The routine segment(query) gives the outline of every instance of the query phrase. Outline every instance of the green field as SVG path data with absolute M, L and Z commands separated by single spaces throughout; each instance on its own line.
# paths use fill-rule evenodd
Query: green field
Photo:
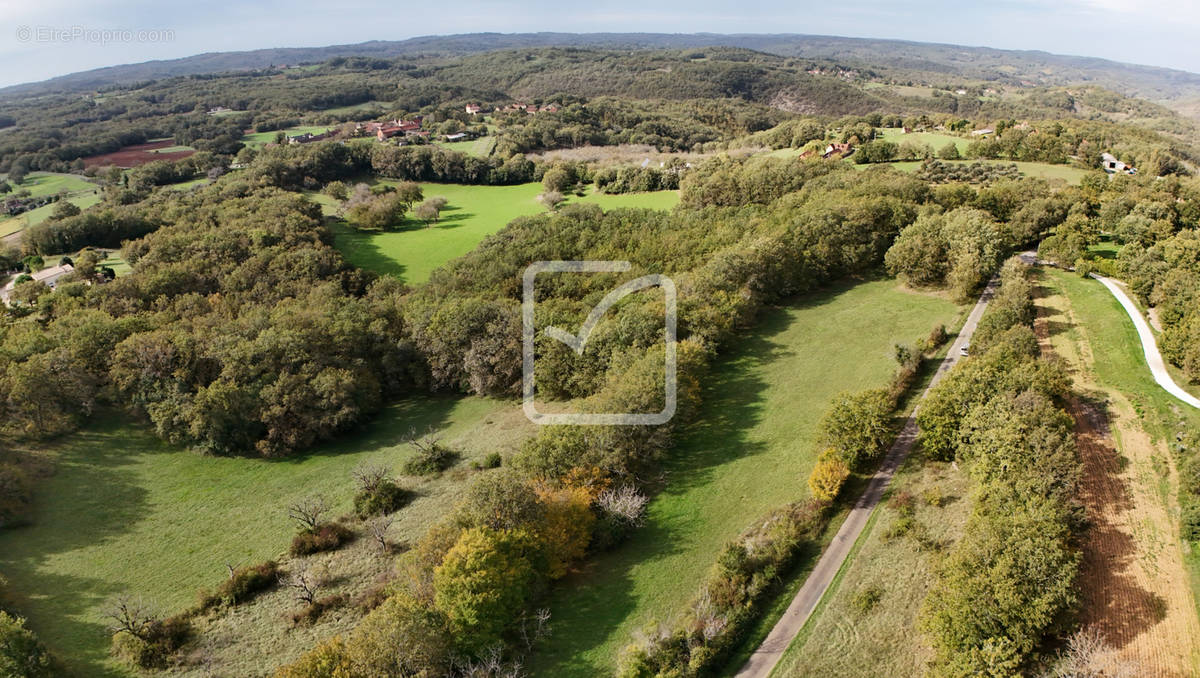
M 25 180 L 17 189 L 30 190 L 32 197 L 41 197 L 67 191 L 67 200 L 84 209 L 98 203 L 101 199 L 96 185 L 78 175 L 37 172 L 28 174 Z M 41 223 L 52 214 L 55 206 L 51 203 L 12 217 L 0 218 L 0 238 L 19 231 L 30 225 Z
M 877 129 L 878 136 L 884 140 L 899 144 L 908 141 L 926 144 L 932 148 L 935 153 L 939 152 L 943 147 L 950 143 L 954 143 L 960 154 L 964 153 L 971 140 L 961 137 L 929 132 L 914 132 L 906 134 L 900 129 L 892 128 Z
M 56 194 L 65 191 L 69 193 L 83 191 L 92 191 L 97 186 L 79 175 L 60 173 L 38 172 L 30 172 L 21 184 L 14 186 L 14 190 L 29 190 L 32 197 L 39 197 Z M 7 175 L 3 178 L 7 181 Z
M 515 406 L 485 398 L 423 398 L 391 404 L 363 431 L 298 457 L 276 460 L 203 456 L 164 444 L 143 427 L 124 424 L 121 415 L 98 412 L 92 425 L 49 449 L 58 460 L 55 474 L 38 482 L 33 526 L 0 531 L 0 570 L 20 597 L 18 607 L 44 642 L 82 676 L 126 676 L 106 658 L 109 640 L 102 611 L 111 597 L 124 593 L 138 594 L 162 611 L 178 611 L 195 602 L 198 588 L 215 586 L 225 578 L 225 563 L 248 564 L 279 556 L 295 531 L 286 515 L 287 503 L 308 494 L 323 493 L 342 511 L 348 510 L 353 488 L 350 471 L 365 460 L 397 466 L 412 453 L 405 441 L 412 429 L 439 428 L 445 441 L 463 453 L 455 467 L 437 479 L 404 479 L 419 497 L 399 513 L 391 532 L 397 537 L 414 539 L 451 507 L 469 474 L 468 462 L 492 451 L 511 452 L 532 427 Z
M 495 145 L 496 139 L 494 136 L 484 136 L 479 138 L 471 140 L 452 142 L 438 142 L 438 146 L 472 156 L 485 158 L 490 155 Z
M 253 148 L 274 142 L 279 130 L 274 131 L 250 133 L 243 136 L 240 140 L 248 146 Z M 293 127 L 282 130 L 287 136 L 295 136 L 308 133 L 316 134 L 320 134 L 332 129 L 333 125 L 311 125 Z
M 401 230 L 383 233 L 361 232 L 344 225 L 335 225 L 335 245 L 351 263 L 362 268 L 398 277 L 413 284 L 425 281 L 435 268 L 474 249 L 483 238 L 498 231 L 516 217 L 542 213 L 545 209 L 535 198 L 543 190 L 541 184 L 531 183 L 515 186 L 473 186 L 450 184 L 422 184 L 423 194 L 427 197 L 442 196 L 449 201 L 440 221 L 430 227 L 410 219 Z M 678 202 L 678 191 L 664 191 L 652 193 L 616 195 L 592 194 L 569 200 L 599 204 L 606 209 L 622 207 L 671 208 Z M 333 209 L 333 202 L 324 195 L 314 195 L 330 214 Z
M 819 420 L 831 398 L 841 390 L 883 386 L 896 367 L 889 354 L 895 341 L 914 341 L 940 322 L 952 327 L 959 307 L 941 298 L 903 291 L 890 279 L 837 286 L 768 313 L 759 327 L 718 363 L 705 388 L 703 408 L 664 464 L 668 484 L 649 506 L 647 524 L 619 549 L 592 560 L 582 573 L 569 576 L 555 591 L 549 603 L 556 632 L 544 651 L 534 656 L 533 675 L 549 677 L 610 675 L 621 649 L 649 622 L 667 621 L 687 603 L 725 543 L 769 510 L 808 495 L 806 479 L 815 459 Z

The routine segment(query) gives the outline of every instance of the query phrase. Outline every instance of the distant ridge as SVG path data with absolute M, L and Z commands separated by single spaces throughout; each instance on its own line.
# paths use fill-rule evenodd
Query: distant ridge
M 538 47 L 576 47 L 622 49 L 678 49 L 717 46 L 739 47 L 790 57 L 840 61 L 847 64 L 887 64 L 893 71 L 1019 84 L 1057 86 L 1084 83 L 1098 85 L 1124 94 L 1169 104 L 1200 98 L 1200 75 L 1179 70 L 1122 63 L 1100 58 L 1058 55 L 1039 51 L 1021 51 L 905 41 L 792 34 L 764 34 L 564 33 L 545 32 L 516 34 L 482 33 L 419 37 L 398 41 L 370 41 L 357 44 L 307 48 L 273 48 L 248 51 L 207 53 L 176 59 L 106 67 L 0 89 L 0 98 L 26 97 L 50 93 L 88 91 L 112 85 L 123 85 L 171 77 L 267 68 L 272 66 L 319 62 L 336 57 L 360 56 L 386 58 L 417 55 L 453 56 L 503 49 Z

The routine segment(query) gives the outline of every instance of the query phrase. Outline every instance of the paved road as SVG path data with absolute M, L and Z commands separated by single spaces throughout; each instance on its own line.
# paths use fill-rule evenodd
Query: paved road
M 735 678 L 767 678 L 780 660 L 784 652 L 809 618 L 843 564 L 895 473 L 909 452 L 917 436 L 916 411 L 915 407 L 896 440 L 860 498 L 783 615 L 764 641 L 737 674 Z M 921 398 L 951 370 L 960 357 L 960 349 L 969 342 L 988 303 L 991 299 L 999 282 L 994 277 L 985 288 L 943 361 Z
M 1164 361 L 1157 347 L 1154 334 L 1138 308 L 1117 282 L 1109 278 L 1095 274 L 1089 275 L 1102 283 L 1119 301 L 1133 322 L 1139 336 L 1147 363 L 1156 382 L 1170 394 L 1193 407 L 1200 408 L 1200 400 L 1177 385 L 1168 372 Z

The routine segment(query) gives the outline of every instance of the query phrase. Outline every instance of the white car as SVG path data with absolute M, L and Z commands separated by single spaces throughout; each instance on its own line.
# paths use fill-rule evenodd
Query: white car
M 959 352 L 961 356 L 965 357 L 969 355 L 969 344 L 965 344 L 961 347 Z

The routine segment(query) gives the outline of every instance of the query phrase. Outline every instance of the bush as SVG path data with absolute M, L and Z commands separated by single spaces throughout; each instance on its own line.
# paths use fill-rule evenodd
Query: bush
M 24 517 L 31 499 L 31 485 L 25 472 L 13 464 L 0 464 L 0 528 L 12 525 Z
M 419 476 L 433 475 L 442 472 L 451 466 L 457 457 L 456 453 L 448 447 L 441 444 L 439 440 L 429 437 L 412 441 L 411 446 L 416 450 L 416 454 L 404 463 L 403 470 L 405 474 Z
M 860 615 L 865 615 L 873 609 L 881 599 L 883 594 L 883 590 L 876 586 L 872 586 L 857 592 L 851 599 L 851 607 Z
M 830 503 L 837 497 L 844 483 L 851 473 L 848 465 L 836 456 L 832 449 L 827 449 L 822 454 L 809 477 L 808 484 L 814 497 L 820 501 Z
M 398 485 L 392 480 L 385 478 L 370 488 L 364 488 L 357 493 L 354 498 L 354 510 L 357 516 L 364 519 L 376 515 L 383 515 L 395 512 L 407 504 L 411 499 L 411 493 Z
M 205 609 L 221 604 L 233 606 L 252 600 L 257 594 L 270 588 L 277 583 L 279 572 L 278 564 L 274 561 L 267 561 L 258 565 L 235 568 L 228 579 L 212 594 L 201 593 L 201 607 Z
M 25 628 L 23 618 L 11 616 L 0 609 L 0 676 L 19 678 L 51 678 L 62 674 L 55 669 L 51 656 L 32 632 Z
M 163 620 L 154 620 L 138 636 L 126 631 L 120 631 L 113 635 L 111 652 L 114 656 L 136 667 L 144 669 L 162 669 L 168 665 L 171 657 L 186 641 L 192 632 L 190 622 L 182 617 L 173 617 Z
M 488 453 L 482 460 L 473 461 L 471 465 L 474 470 L 484 470 L 498 468 L 502 465 L 502 456 L 496 452 Z
M 290 549 L 291 554 L 297 556 L 335 550 L 351 540 L 354 534 L 350 529 L 339 523 L 326 522 L 309 529 L 303 530 L 294 537 Z
M 329 610 L 344 606 L 348 601 L 346 594 L 334 594 L 316 600 L 290 616 L 292 626 L 310 625 L 318 621 L 323 614 Z
M 1182 505 L 1181 526 L 1181 537 L 1186 540 L 1194 542 L 1200 540 L 1200 502 L 1194 498 L 1190 498 Z

